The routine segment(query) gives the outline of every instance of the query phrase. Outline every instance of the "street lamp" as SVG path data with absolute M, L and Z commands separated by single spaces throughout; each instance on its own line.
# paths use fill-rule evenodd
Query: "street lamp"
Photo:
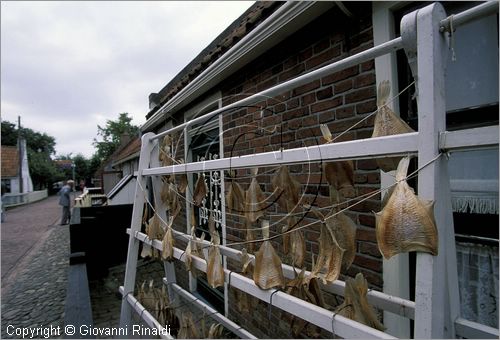
M 72 173 L 72 178 L 74 183 L 75 183 L 73 188 L 75 188 L 72 190 L 75 190 L 76 185 L 75 178 L 75 170 L 76 166 L 74 162 L 71 163 Z

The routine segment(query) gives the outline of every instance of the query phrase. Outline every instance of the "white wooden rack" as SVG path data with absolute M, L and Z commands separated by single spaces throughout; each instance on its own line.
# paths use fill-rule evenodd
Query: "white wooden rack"
M 230 168 L 243 168 L 322 161 L 372 158 L 397 155 L 417 155 L 419 168 L 439 155 L 466 149 L 487 148 L 499 148 L 499 126 L 492 126 L 454 131 L 446 131 L 445 116 L 445 70 L 448 51 L 447 39 L 451 21 L 455 27 L 498 11 L 498 1 L 489 1 L 449 18 L 440 4 L 435 3 L 404 16 L 401 22 L 401 36 L 385 43 L 328 65 L 191 120 L 159 134 L 147 133 L 143 134 L 131 227 L 128 231 L 130 237 L 124 286 L 119 289 L 124 296 L 121 312 L 120 326 L 130 328 L 134 309 L 150 327 L 159 327 L 158 323 L 132 295 L 134 291 L 139 245 L 142 241 L 161 251 L 161 241 L 152 241 L 140 230 L 145 197 L 143 190 L 148 176 L 152 179 L 156 211 L 166 220 L 164 205 L 160 199 L 161 175 L 222 170 Z M 246 105 L 274 96 L 332 73 L 400 49 L 404 49 L 416 82 L 419 131 L 401 135 L 357 140 L 228 158 L 160 167 L 158 159 L 158 147 L 162 137 L 193 125 L 202 123 L 235 107 Z M 439 235 L 439 256 L 417 252 L 415 302 L 373 290 L 368 292 L 368 300 L 375 307 L 414 320 L 414 338 L 499 338 L 499 330 L 461 318 L 460 313 L 454 233 L 446 157 L 439 157 L 419 172 L 418 179 L 419 197 L 435 201 L 435 217 Z M 225 281 L 232 286 L 289 313 L 293 314 L 342 338 L 395 338 L 391 335 L 349 319 L 280 291 L 260 289 L 251 279 L 225 269 Z M 174 263 L 164 261 L 165 281 L 171 301 L 178 295 L 209 313 L 211 317 L 242 338 L 256 337 L 194 296 L 176 283 Z M 322 287 L 326 291 L 343 296 L 345 283 L 338 280 Z M 240 251 L 221 245 L 221 253 L 228 258 L 239 260 Z M 206 262 L 194 256 L 193 261 L 198 270 L 206 271 Z M 184 250 L 174 248 L 175 261 L 185 261 Z M 285 277 L 294 278 L 292 266 L 282 265 Z M 175 238 L 189 240 L 190 235 L 175 231 Z

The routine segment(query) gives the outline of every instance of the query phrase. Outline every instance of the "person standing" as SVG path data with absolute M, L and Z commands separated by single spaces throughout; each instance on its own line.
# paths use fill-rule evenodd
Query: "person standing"
M 71 219 L 71 199 L 70 194 L 74 185 L 74 181 L 72 180 L 68 180 L 65 185 L 61 188 L 58 194 L 60 196 L 59 201 L 59 205 L 63 206 L 62 207 L 62 217 L 60 225 L 62 225 L 69 224 Z

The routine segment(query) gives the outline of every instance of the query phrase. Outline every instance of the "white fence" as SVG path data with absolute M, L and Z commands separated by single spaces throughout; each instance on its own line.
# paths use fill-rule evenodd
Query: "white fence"
M 47 188 L 43 190 L 36 191 L 25 193 L 17 193 L 15 194 L 11 193 L 5 194 L 2 198 L 3 207 L 10 207 L 29 203 L 38 201 L 48 197 L 48 193 Z

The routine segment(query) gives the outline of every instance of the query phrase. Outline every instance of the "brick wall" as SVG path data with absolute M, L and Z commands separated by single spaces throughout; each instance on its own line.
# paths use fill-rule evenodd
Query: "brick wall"
M 282 146 L 286 149 L 322 143 L 319 124 L 326 123 L 333 133 L 340 133 L 376 109 L 376 95 L 374 61 L 369 61 L 329 75 L 271 98 L 263 100 L 252 107 L 236 110 L 223 116 L 225 157 L 277 150 Z M 228 104 L 322 66 L 373 46 L 370 14 L 355 22 L 346 20 L 337 10 L 333 9 L 246 67 L 222 85 L 224 106 Z M 357 223 L 357 253 L 353 264 L 341 278 L 362 272 L 373 289 L 382 289 L 382 260 L 376 243 L 374 211 L 380 211 L 380 196 L 353 206 L 346 214 Z M 290 316 L 274 307 L 270 315 L 267 303 L 260 302 L 250 317 L 239 313 L 235 307 L 235 295 L 230 293 L 230 315 L 258 336 L 290 337 Z M 328 189 L 325 179 L 321 177 L 320 163 L 288 166 L 292 176 L 300 182 L 304 200 L 320 207 L 329 206 Z M 374 160 L 360 160 L 355 163 L 355 180 L 356 196 L 378 189 L 380 180 L 378 168 Z M 311 269 L 311 253 L 318 254 L 319 223 L 305 229 L 306 249 L 306 268 Z M 371 137 L 374 119 L 369 119 L 337 140 L 342 141 Z M 236 217 L 227 216 L 227 225 L 241 230 L 227 229 L 227 242 L 244 240 L 244 222 Z M 267 195 L 271 194 L 272 166 L 259 169 L 258 181 Z M 246 170 L 238 170 L 239 182 L 244 189 L 248 188 L 250 172 Z M 266 211 L 272 224 L 280 219 L 275 214 L 284 212 L 275 204 Z M 272 243 L 284 262 L 291 264 L 290 258 L 284 255 L 280 237 Z M 334 308 L 341 301 L 325 293 L 326 302 Z M 271 236 L 279 233 L 284 223 L 279 223 L 271 229 Z M 314 336 L 314 327 L 302 334 L 309 337 Z M 271 130 L 276 126 L 278 130 L 270 134 L 255 127 Z M 303 223 L 315 222 L 314 216 L 307 216 Z M 239 264 L 229 263 L 231 269 L 239 270 Z M 321 332 L 322 337 L 331 337 L 331 333 Z M 255 238 L 262 238 L 258 232 Z

